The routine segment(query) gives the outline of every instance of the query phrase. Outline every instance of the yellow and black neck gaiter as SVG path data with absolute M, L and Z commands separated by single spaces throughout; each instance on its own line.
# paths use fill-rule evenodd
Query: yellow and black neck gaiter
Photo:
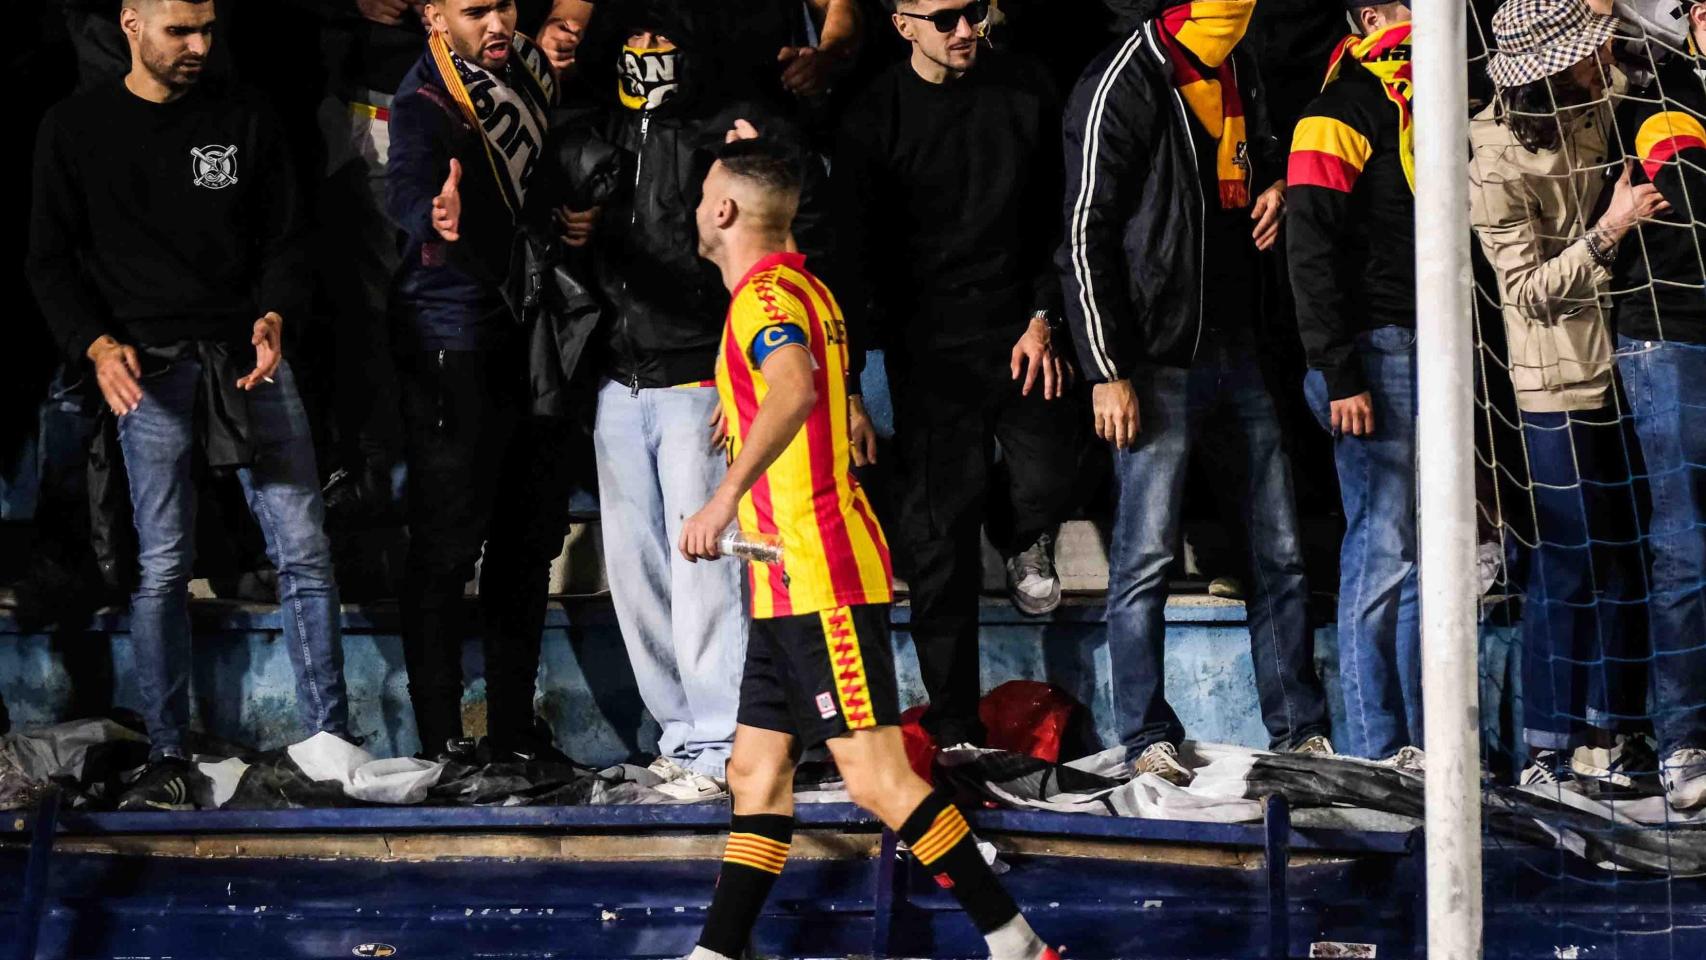
M 624 107 L 638 111 L 654 110 L 664 105 L 679 89 L 679 56 L 676 48 L 642 47 L 624 46 L 618 66 L 619 98 Z

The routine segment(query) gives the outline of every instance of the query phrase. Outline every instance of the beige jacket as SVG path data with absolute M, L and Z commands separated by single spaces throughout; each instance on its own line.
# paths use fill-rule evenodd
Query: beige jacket
M 1610 189 L 1618 171 L 1607 177 L 1610 109 L 1603 105 L 1578 112 L 1565 126 L 1563 146 L 1558 151 L 1531 153 L 1504 126 L 1494 121 L 1495 106 L 1488 106 L 1471 120 L 1470 198 L 1472 224 L 1487 258 L 1496 271 L 1509 350 L 1510 372 L 1519 409 L 1529 412 L 1557 412 L 1598 408 L 1609 403 L 1614 349 L 1608 325 L 1610 272 L 1594 260 L 1583 237 L 1599 207 L 1602 192 Z

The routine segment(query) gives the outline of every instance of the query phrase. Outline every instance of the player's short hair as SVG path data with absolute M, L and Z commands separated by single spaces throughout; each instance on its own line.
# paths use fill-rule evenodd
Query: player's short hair
M 803 184 L 802 159 L 798 150 L 773 138 L 760 137 L 753 139 L 736 140 L 722 145 L 716 157 L 732 175 L 760 185 L 768 190 L 780 193 L 798 194 Z

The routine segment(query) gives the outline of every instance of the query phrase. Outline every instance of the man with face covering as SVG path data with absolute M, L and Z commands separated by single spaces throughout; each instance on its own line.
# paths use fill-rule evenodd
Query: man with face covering
M 1307 596 L 1290 471 L 1274 406 L 1258 367 L 1253 327 L 1258 308 L 1257 252 L 1275 244 L 1285 197 L 1279 146 L 1268 131 L 1252 63 L 1235 51 L 1248 26 L 1256 0 L 1204 0 L 1167 7 L 1155 0 L 1131 34 L 1092 62 L 1070 99 L 1065 118 L 1067 240 L 1058 253 L 1068 317 L 1093 395 L 1095 432 L 1113 445 L 1119 501 L 1112 536 L 1107 618 L 1115 704 L 1134 769 L 1183 785 L 1193 776 L 1177 749 L 1185 731 L 1164 696 L 1164 611 L 1191 450 L 1199 443 L 1227 476 L 1252 552 L 1248 618 L 1259 699 L 1272 748 L 1329 753 L 1325 699 L 1314 669 L 1305 608 Z
M 726 453 L 713 372 L 728 297 L 716 269 L 698 255 L 694 214 L 713 152 L 737 120 L 746 120 L 767 135 L 782 135 L 780 123 L 754 104 L 731 101 L 717 85 L 732 73 L 719 58 L 715 15 L 698 4 L 648 0 L 600 2 L 581 59 L 588 78 L 603 64 L 612 96 L 595 132 L 622 157 L 618 193 L 599 211 L 591 243 L 591 284 L 606 308 L 598 346 L 603 376 L 595 427 L 602 532 L 612 597 L 642 698 L 660 726 L 659 757 L 653 767 L 665 791 L 681 799 L 708 799 L 723 795 L 725 767 L 733 736 L 747 629 L 737 563 L 692 564 L 674 551 L 682 522 L 708 500 L 726 473 Z M 810 169 L 794 236 L 805 253 L 817 251 L 819 168 Z
M 403 414 L 411 542 L 402 608 L 406 664 L 421 748 L 429 757 L 446 751 L 465 760 L 472 746 L 462 739 L 462 590 L 481 560 L 480 600 L 486 664 L 489 759 L 526 759 L 553 755 L 548 732 L 535 726 L 533 704 L 549 564 L 562 547 L 567 515 L 566 427 L 559 421 L 530 416 L 526 344 L 506 282 L 519 223 L 530 213 L 528 199 L 558 81 L 541 48 L 517 32 L 514 0 L 440 0 L 425 7 L 431 26 L 426 50 L 398 90 L 391 113 L 387 208 L 404 237 L 394 338 Z

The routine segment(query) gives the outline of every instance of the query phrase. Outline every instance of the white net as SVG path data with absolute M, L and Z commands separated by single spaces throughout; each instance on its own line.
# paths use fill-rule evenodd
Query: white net
M 1538 825 L 1540 846 L 1512 842 L 1511 831 L 1488 831 L 1486 906 L 1489 947 L 1505 933 L 1549 931 L 1568 956 L 1680 957 L 1701 955 L 1701 928 L 1678 901 L 1702 902 L 1695 876 L 1705 870 L 1706 757 L 1689 752 L 1706 745 L 1706 530 L 1706 321 L 1706 80 L 1685 36 L 1689 3 L 1648 5 L 1644 41 L 1614 40 L 1615 73 L 1573 52 L 1574 33 L 1562 32 L 1537 56 L 1508 58 L 1501 86 L 1488 81 L 1494 3 L 1473 3 L 1470 12 L 1470 190 L 1474 230 L 1478 499 L 1484 596 L 1481 639 L 1483 748 L 1490 824 L 1513 817 Z M 1662 198 L 1670 206 L 1624 231 L 1625 214 Z M 1526 0 L 1531 8 L 1562 6 L 1565 0 Z

